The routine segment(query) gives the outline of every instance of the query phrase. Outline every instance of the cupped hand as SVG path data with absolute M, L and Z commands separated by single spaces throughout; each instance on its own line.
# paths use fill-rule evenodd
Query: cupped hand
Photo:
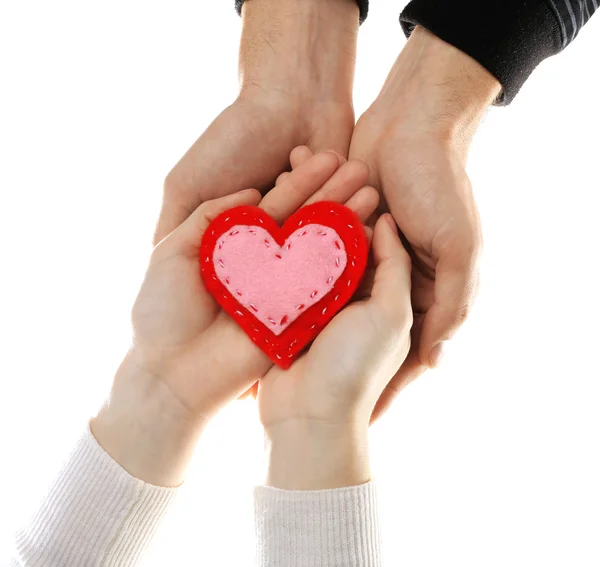
M 374 418 L 385 409 L 400 390 L 427 369 L 437 365 L 441 356 L 442 342 L 450 339 L 467 317 L 476 293 L 478 278 L 477 265 L 482 241 L 479 217 L 463 161 L 450 147 L 428 140 L 418 141 L 414 135 L 406 137 L 401 133 L 380 134 L 367 118 L 356 127 L 351 156 L 361 156 L 368 161 L 373 171 L 370 182 L 383 190 L 385 201 L 400 228 L 412 260 L 412 302 L 415 320 L 411 354 L 381 399 Z
M 258 402 L 261 420 L 268 433 L 292 422 L 329 424 L 368 423 L 373 409 L 381 394 L 404 360 L 409 350 L 412 315 L 410 300 L 410 260 L 400 240 L 392 215 L 386 214 L 377 220 L 372 239 L 372 262 L 371 273 L 367 273 L 357 299 L 345 308 L 325 327 L 306 352 L 286 372 L 275 366 L 260 381 L 258 389 Z
M 469 145 L 479 121 L 500 90 L 499 82 L 470 57 L 422 28 L 417 27 L 394 65 L 378 98 L 357 123 L 351 143 L 350 157 L 366 161 L 370 168 L 370 183 L 383 193 L 383 204 L 394 216 L 412 260 L 412 302 L 415 318 L 411 353 L 380 399 L 374 414 L 374 420 L 386 409 L 400 390 L 428 368 L 435 367 L 440 361 L 443 343 L 452 337 L 468 316 L 474 300 L 478 284 L 478 265 L 482 242 L 480 219 L 465 167 Z

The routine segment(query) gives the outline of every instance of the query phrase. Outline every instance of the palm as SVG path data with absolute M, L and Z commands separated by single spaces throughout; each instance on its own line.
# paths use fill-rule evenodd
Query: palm
M 365 303 L 359 302 L 349 306 L 337 315 L 313 343 L 308 351 L 287 372 L 275 367 L 260 381 L 257 399 L 262 422 L 267 427 L 290 418 L 324 421 L 335 419 L 335 408 L 340 408 L 340 393 L 343 393 L 344 400 L 358 400 L 362 398 L 365 381 L 360 379 L 365 375 L 365 368 L 372 368 L 372 362 L 377 356 L 377 351 L 364 337 L 380 336 L 376 329 L 379 323 Z
M 200 271 L 198 258 L 177 254 L 162 260 L 153 261 L 149 268 L 141 291 L 133 311 L 133 322 L 136 335 L 136 342 L 146 344 L 149 349 L 164 348 L 174 350 L 183 348 L 208 328 L 215 319 L 220 309 L 213 297 L 207 293 L 198 276 Z

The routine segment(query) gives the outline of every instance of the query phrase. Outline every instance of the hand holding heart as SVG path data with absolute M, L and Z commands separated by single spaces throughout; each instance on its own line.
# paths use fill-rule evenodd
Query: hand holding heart
M 369 171 L 360 161 L 340 164 L 340 160 L 334 153 L 323 153 L 310 158 L 281 181 L 262 200 L 259 191 L 249 190 L 204 203 L 178 228 L 159 243 L 153 253 L 145 279 L 133 310 L 134 346 L 129 358 L 148 375 L 166 385 L 166 390 L 174 403 L 194 421 L 208 419 L 225 403 L 245 391 L 268 371 L 273 362 L 248 337 L 244 332 L 220 307 L 204 286 L 200 277 L 199 246 L 207 227 L 220 213 L 239 206 L 259 206 L 280 225 L 300 207 L 323 199 L 344 203 L 364 222 L 376 208 L 378 201 L 377 191 L 364 185 Z M 292 165 L 298 160 L 294 152 L 291 157 Z
M 406 357 L 410 347 L 410 330 L 412 323 L 412 312 L 410 300 L 410 259 L 399 238 L 394 220 L 389 214 L 385 214 L 376 222 L 373 239 L 373 264 L 371 273 L 364 280 L 361 298 L 338 313 L 302 356 L 286 372 L 275 365 L 258 384 L 258 400 L 261 420 L 268 434 L 292 421 L 337 425 L 353 423 L 367 426 L 376 403 L 379 397 Z

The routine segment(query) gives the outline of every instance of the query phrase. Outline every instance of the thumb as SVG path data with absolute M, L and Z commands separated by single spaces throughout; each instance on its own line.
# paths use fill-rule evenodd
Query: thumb
M 443 341 L 450 339 L 464 322 L 469 314 L 476 295 L 478 284 L 478 273 L 475 255 L 459 253 L 448 257 L 441 257 L 436 267 L 434 298 L 434 302 L 425 315 L 420 342 L 419 357 L 422 363 L 430 367 L 435 367 L 441 358 Z
M 261 201 L 261 193 L 255 189 L 247 189 L 224 197 L 204 202 L 185 221 L 158 244 L 155 250 L 155 255 L 163 255 L 184 254 L 197 255 L 199 246 L 205 231 L 211 222 L 222 213 L 232 208 L 244 205 L 256 206 Z
M 411 263 L 410 258 L 403 246 L 398 234 L 396 223 L 390 214 L 386 213 L 379 218 L 375 226 L 373 238 L 373 252 L 375 267 L 375 273 L 371 299 L 379 303 L 384 313 L 392 315 L 396 322 L 401 321 L 407 324 L 407 329 L 412 325 L 411 288 Z

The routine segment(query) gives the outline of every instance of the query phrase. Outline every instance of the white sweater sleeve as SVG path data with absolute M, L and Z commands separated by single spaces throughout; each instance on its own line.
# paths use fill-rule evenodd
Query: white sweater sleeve
M 99 445 L 88 428 L 77 444 L 30 522 L 16 534 L 15 553 L 10 565 L 16 567 L 122 567 L 136 565 L 175 495 L 178 490 L 153 486 L 131 476 L 114 461 Z
M 173 489 L 152 486 L 129 475 L 102 449 L 88 429 L 79 441 L 30 522 L 18 532 L 11 567 L 129 567 L 137 564 L 177 491 Z M 265 487 L 255 488 L 255 513 L 259 567 L 377 567 L 381 565 L 375 489 L 371 482 L 360 486 L 324 491 L 288 491 Z
M 382 563 L 376 493 L 373 482 L 362 485 L 338 489 L 311 491 L 288 491 L 263 486 L 255 488 L 255 520 L 257 540 L 257 562 L 259 567 L 380 567 Z

